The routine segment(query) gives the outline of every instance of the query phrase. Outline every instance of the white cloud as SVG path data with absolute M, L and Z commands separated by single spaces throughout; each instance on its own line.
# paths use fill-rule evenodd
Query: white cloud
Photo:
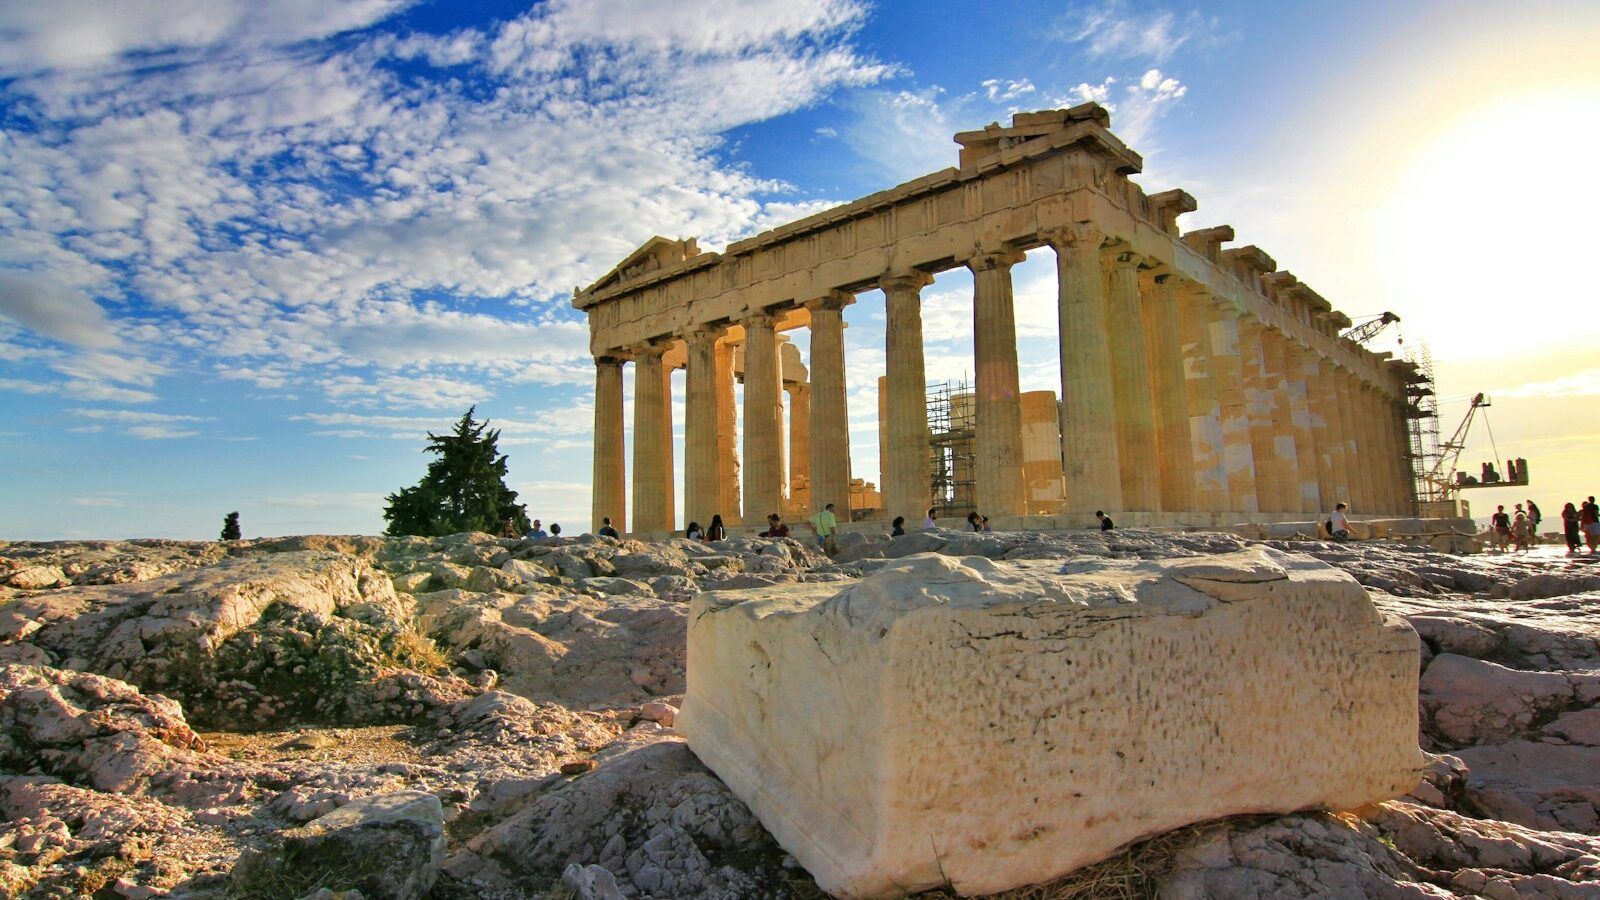
M 33 395 L 51 395 L 78 400 L 106 402 L 141 403 L 155 401 L 156 395 L 146 391 L 123 388 L 92 381 L 72 380 L 64 382 L 41 382 L 4 378 L 0 378 L 0 390 Z
M 101 307 L 78 290 L 41 273 L 17 270 L 0 270 L 0 315 L 46 337 L 83 347 L 104 348 L 116 345 L 117 339 Z
M 1071 43 L 1081 44 L 1092 58 L 1147 60 L 1157 63 L 1164 62 L 1186 44 L 1214 43 L 1220 40 L 1218 21 L 1195 12 L 1183 14 L 1167 9 L 1135 8 L 1134 4 L 1113 0 L 1104 3 L 1082 6 L 1067 17 L 1058 31 L 1059 38 Z
M 94 408 L 71 408 L 64 411 L 64 415 L 70 420 L 85 421 L 90 424 L 81 424 L 69 430 L 90 433 L 104 430 L 108 424 L 114 426 L 124 435 L 144 440 L 176 439 L 196 436 L 201 433 L 190 424 L 208 420 L 198 416 L 125 410 L 113 410 Z
M 1095 102 L 1105 107 L 1112 115 L 1111 129 L 1122 141 L 1146 156 L 1151 156 L 1159 149 L 1155 142 L 1155 128 L 1160 117 L 1187 95 L 1188 87 L 1155 67 L 1145 71 L 1136 83 L 1120 84 L 1116 76 L 1109 76 L 1097 84 L 1081 83 L 1071 89 L 1056 103 L 1063 105 L 1086 102 Z
M 1491 397 L 1513 399 L 1542 397 L 1553 398 L 1600 396 L 1600 368 L 1591 368 L 1574 374 L 1544 381 L 1526 383 L 1505 389 L 1501 389 L 1491 392 Z
M 996 78 L 984 80 L 981 85 L 988 99 L 992 102 L 998 102 L 1017 99 L 1034 92 L 1037 88 L 1029 79 L 1005 80 Z
M 87 507 L 122 507 L 125 503 L 120 499 L 115 497 L 101 496 L 89 496 L 87 497 L 77 497 L 69 498 L 68 502 L 73 505 Z

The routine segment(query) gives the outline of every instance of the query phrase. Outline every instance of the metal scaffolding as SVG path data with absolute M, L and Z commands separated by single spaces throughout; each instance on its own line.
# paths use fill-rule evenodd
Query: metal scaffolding
M 1417 350 L 1407 350 L 1406 359 L 1413 364 L 1414 372 L 1407 384 L 1407 418 L 1410 460 L 1416 501 L 1414 513 L 1420 517 L 1437 516 L 1445 513 L 1443 506 L 1454 500 L 1453 493 L 1443 489 L 1436 479 L 1430 477 L 1438 466 L 1442 452 L 1439 439 L 1438 402 L 1431 352 L 1425 343 Z
M 930 439 L 931 502 L 941 516 L 963 516 L 975 509 L 974 397 L 972 389 L 965 377 L 958 381 L 949 381 L 927 384 L 926 400 Z

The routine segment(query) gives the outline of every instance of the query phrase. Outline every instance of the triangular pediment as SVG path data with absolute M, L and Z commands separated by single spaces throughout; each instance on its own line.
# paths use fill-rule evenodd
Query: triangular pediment
M 608 273 L 583 292 L 590 293 L 621 285 L 699 255 L 696 238 L 674 240 L 655 235 L 626 257 Z

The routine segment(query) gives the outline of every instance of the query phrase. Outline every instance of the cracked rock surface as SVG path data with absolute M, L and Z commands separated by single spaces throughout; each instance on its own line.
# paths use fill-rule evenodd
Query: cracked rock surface
M 1110 533 L 916 533 L 899 538 L 846 535 L 834 561 L 798 541 L 640 542 L 578 537 L 533 542 L 466 533 L 437 539 L 318 535 L 229 543 L 164 541 L 0 542 L 0 897 L 76 897 L 818 897 L 817 885 L 672 729 L 682 697 L 689 601 L 706 589 L 738 593 L 826 584 L 834 592 L 918 553 L 1036 565 L 1046 570 L 1182 559 L 1194 584 L 1231 588 L 1206 576 L 1207 557 L 1259 546 L 1307 555 L 1355 576 L 1383 612 L 1404 618 L 1420 635 L 1418 741 L 1427 758 L 1423 781 L 1406 797 L 1355 810 L 1225 818 L 1157 836 L 1100 865 L 1143 893 L 1177 897 L 1597 897 L 1600 885 L 1600 565 L 1552 556 L 1462 557 L 1398 542 L 1335 544 L 1126 530 Z M 303 850 L 307 837 L 353 830 L 330 844 L 397 860 L 378 877 L 338 866 L 239 866 L 241 856 L 278 861 Z

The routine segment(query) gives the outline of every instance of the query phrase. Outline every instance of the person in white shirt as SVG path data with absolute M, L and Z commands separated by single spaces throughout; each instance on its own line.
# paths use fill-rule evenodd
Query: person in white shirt
M 1349 539 L 1350 530 L 1346 512 L 1347 504 L 1341 502 L 1336 504 L 1330 519 L 1330 535 L 1334 541 L 1345 541 Z
M 922 524 L 922 531 L 935 530 L 937 526 L 934 514 L 936 508 L 930 508 Z

